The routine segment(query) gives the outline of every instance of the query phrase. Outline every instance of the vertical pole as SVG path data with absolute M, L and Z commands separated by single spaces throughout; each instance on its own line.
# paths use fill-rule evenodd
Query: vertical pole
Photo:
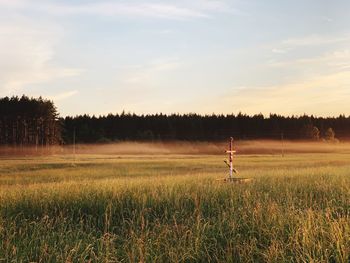
M 281 148 L 282 157 L 284 157 L 284 135 L 282 131 L 281 135 L 281 139 L 282 149 Z
M 39 127 L 36 127 L 35 143 L 35 149 L 37 153 L 38 150 L 39 137 L 38 133 L 39 135 Z
M 233 139 L 231 136 L 230 140 L 229 149 L 229 155 L 230 171 L 230 179 L 232 179 L 233 171 L 233 162 L 232 164 L 233 160 Z
M 75 159 L 76 149 L 75 142 L 76 138 L 75 140 L 76 134 L 76 130 L 74 126 L 73 135 L 73 151 L 74 157 Z

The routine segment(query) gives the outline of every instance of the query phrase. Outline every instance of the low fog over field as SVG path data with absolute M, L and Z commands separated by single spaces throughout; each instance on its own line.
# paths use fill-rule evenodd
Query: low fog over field
M 72 145 L 43 147 L 34 148 L 36 147 L 5 147 L 1 148 L 0 153 L 3 156 L 9 155 L 54 154 L 121 154 L 119 155 L 128 154 L 211 154 L 218 155 L 223 154 L 228 146 L 228 142 L 191 142 L 177 141 L 175 142 L 124 142 L 105 144 L 82 144 Z M 321 142 L 289 141 L 265 140 L 254 140 L 248 141 L 241 140 L 233 142 L 238 154 L 277 154 L 300 153 L 315 153 L 350 152 L 350 142 L 342 142 L 334 143 L 319 141 Z

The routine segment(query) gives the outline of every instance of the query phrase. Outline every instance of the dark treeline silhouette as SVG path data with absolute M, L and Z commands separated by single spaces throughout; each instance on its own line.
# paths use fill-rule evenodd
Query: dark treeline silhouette
M 350 139 L 350 117 L 341 116 L 324 118 L 304 115 L 287 117 L 275 114 L 265 117 L 261 114 L 251 116 L 239 113 L 239 114 L 220 115 L 176 114 L 167 115 L 163 114 L 141 115 L 126 113 L 96 117 L 87 115 L 59 118 L 56 108 L 52 101 L 40 98 L 29 98 L 24 96 L 20 97 L 0 98 L 0 144 L 15 146 L 45 146 L 57 144 L 71 144 L 75 139 L 75 143 L 91 143 L 121 141 L 131 140 L 140 141 L 163 140 L 213 141 L 224 140 L 231 136 L 237 139 L 263 139 L 318 140 L 323 139 L 327 140 Z
M 33 98 L 29 98 L 23 95 L 21 98 L 17 97 L 10 97 L 0 98 L 0 145 L 23 146 L 47 146 L 62 143 L 60 131 L 61 131 L 61 125 L 56 108 L 52 102 L 48 100 L 40 98 L 37 99 Z
M 120 114 L 103 116 L 98 117 L 85 115 L 73 117 L 67 117 L 63 120 L 64 126 L 63 138 L 66 143 L 72 143 L 74 134 L 77 143 L 89 143 L 125 140 L 178 140 L 201 141 L 211 141 L 227 139 L 228 137 L 233 136 L 237 139 L 284 139 L 296 140 L 299 139 L 305 140 L 334 139 L 334 131 L 337 138 L 342 139 L 347 139 L 350 135 L 350 117 L 341 116 L 337 117 L 324 118 L 311 116 L 296 116 L 288 117 L 272 114 L 268 117 L 265 117 L 261 114 L 250 116 L 242 114 L 234 115 L 222 115 L 174 114 L 168 115 L 160 114 L 144 115 L 128 114 L 124 113 Z

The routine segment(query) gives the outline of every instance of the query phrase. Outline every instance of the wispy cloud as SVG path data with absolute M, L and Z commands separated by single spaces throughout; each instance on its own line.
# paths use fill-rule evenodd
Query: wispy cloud
M 345 70 L 350 67 L 350 50 L 347 48 L 350 43 L 350 35 L 328 36 L 321 36 L 311 35 L 307 37 L 293 38 L 280 42 L 272 50 L 272 54 L 270 53 L 269 59 L 265 65 L 266 66 L 279 70 L 283 70 L 296 73 L 299 73 L 303 75 L 307 72 L 312 75 L 328 74 Z
M 49 99 L 53 100 L 54 102 L 59 101 L 61 101 L 68 98 L 73 96 L 79 93 L 78 92 L 77 90 L 71 90 L 73 91 L 68 91 L 58 94 L 51 96 L 49 96 Z
M 0 92 L 2 94 L 8 94 L 18 92 L 22 92 L 26 85 L 48 81 L 58 78 L 73 76 L 80 74 L 82 70 L 49 65 L 54 56 L 54 47 L 62 36 L 63 32 L 61 28 L 51 24 L 47 25 L 39 24 L 27 19 L 18 19 L 15 23 L 10 24 L 5 21 L 1 21 L 0 28 Z
M 124 73 L 123 74 L 124 77 L 121 81 L 129 87 L 135 86 L 139 89 L 146 85 L 148 86 L 154 84 L 155 80 L 161 75 L 166 74 L 164 73 L 174 70 L 176 70 L 181 64 L 178 58 L 163 58 L 154 60 L 147 64 L 141 65 L 136 65 L 125 67 L 122 69 Z
M 313 35 L 309 35 L 307 36 L 296 38 L 290 38 L 283 41 L 281 42 L 282 46 L 292 47 L 305 46 L 311 46 L 320 45 L 333 44 L 337 43 L 350 41 L 350 35 L 342 36 L 337 36 Z
M 313 34 L 308 36 L 298 37 L 292 37 L 281 41 L 274 44 L 271 44 L 267 47 L 271 48 L 271 52 L 277 55 L 286 54 L 292 51 L 298 50 L 301 55 L 305 49 L 309 48 L 318 47 L 332 47 L 339 44 L 345 44 L 350 43 L 350 34 L 344 35 L 319 35 Z
M 342 70 L 350 67 L 350 50 L 346 49 L 344 50 L 340 50 L 329 52 L 319 55 L 307 58 L 291 59 L 270 62 L 268 65 L 275 68 L 279 68 L 283 67 L 291 69 L 297 67 L 301 68 L 310 67 L 315 68 L 326 67 L 329 69 L 341 71 Z
M 322 15 L 321 20 L 329 23 L 333 22 L 333 19 L 329 17 L 325 16 L 323 16 Z
M 207 15 L 200 11 L 184 7 L 174 5 L 166 4 L 140 3 L 126 3 L 104 2 L 97 3 L 93 3 L 81 5 L 48 5 L 41 7 L 41 9 L 50 13 L 61 15 L 70 15 L 75 14 L 90 15 L 113 16 L 136 17 L 150 17 L 170 19 L 181 19 L 192 18 L 207 17 Z
M 237 15 L 248 15 L 248 13 L 238 8 L 234 5 L 238 2 L 231 1 L 233 2 L 226 1 L 212 0 L 193 0 L 191 1 L 186 1 L 187 4 L 192 4 L 192 6 L 196 7 L 201 10 L 203 10 L 209 12 L 225 13 Z
M 26 3 L 22 0 L 0 0 L 0 6 L 6 8 L 22 8 L 25 4 Z
M 277 85 L 257 87 L 246 87 L 238 89 L 233 89 L 233 93 L 227 94 L 221 99 L 220 108 L 226 108 L 228 107 L 248 113 L 262 112 L 266 114 L 272 113 L 293 114 L 301 114 L 305 113 L 321 115 L 340 114 L 346 112 L 348 107 L 348 99 L 350 95 L 350 71 L 344 71 L 325 75 L 315 76 L 311 78 L 306 78 L 299 81 Z
M 210 18 L 212 13 L 220 13 L 243 14 L 243 12 L 235 8 L 223 1 L 204 0 L 184 1 L 175 2 L 171 4 L 169 3 L 150 1 L 140 1 L 136 2 L 126 1 L 103 1 L 75 3 L 56 3 L 40 0 L 36 1 L 16 0 L 11 1 L 7 0 L 0 0 L 0 7 L 10 8 L 20 10 L 32 10 L 50 14 L 53 15 L 89 15 L 115 17 L 137 17 L 170 19 L 174 19 L 178 20 L 194 18 Z
M 288 52 L 288 49 L 277 48 L 273 48 L 272 51 L 273 53 L 280 54 L 284 54 Z

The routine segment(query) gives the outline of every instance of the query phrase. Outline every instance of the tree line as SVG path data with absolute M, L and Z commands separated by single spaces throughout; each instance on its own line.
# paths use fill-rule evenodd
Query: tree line
M 138 115 L 130 113 L 112 114 L 97 117 L 86 115 L 60 117 L 53 102 L 42 98 L 29 98 L 24 96 L 0 98 L 0 145 L 6 145 L 23 146 L 27 145 L 39 147 L 61 144 L 84 143 L 103 143 L 130 140 L 136 141 L 167 140 L 212 141 L 224 140 L 231 136 L 237 139 L 263 139 L 320 140 L 350 139 L 350 118 L 343 115 L 325 118 L 305 115 L 301 116 L 286 116 L 271 114 L 267 117 L 260 114 L 250 116 L 242 113 L 225 115 L 221 114 L 202 115 L 196 114 L 158 114 Z
M 341 116 L 325 118 L 304 115 L 287 117 L 275 114 L 265 117 L 261 114 L 251 116 L 240 113 L 236 115 L 232 114 L 225 115 L 173 114 L 168 115 L 163 114 L 138 115 L 124 112 L 120 114 L 110 114 L 106 116 L 95 116 L 83 115 L 72 117 L 66 117 L 63 121 L 64 125 L 63 138 L 66 143 L 72 143 L 74 138 L 77 143 L 87 143 L 106 142 L 130 140 L 173 140 L 206 141 L 224 140 L 231 136 L 237 139 L 281 139 L 281 138 L 293 140 L 335 140 L 335 135 L 340 139 L 347 139 L 350 135 L 350 117 Z
M 42 147 L 62 143 L 61 131 L 62 125 L 57 110 L 52 101 L 40 97 L 36 99 L 23 96 L 21 98 L 17 97 L 8 97 L 0 98 L 0 145 L 25 146 L 40 146 Z

